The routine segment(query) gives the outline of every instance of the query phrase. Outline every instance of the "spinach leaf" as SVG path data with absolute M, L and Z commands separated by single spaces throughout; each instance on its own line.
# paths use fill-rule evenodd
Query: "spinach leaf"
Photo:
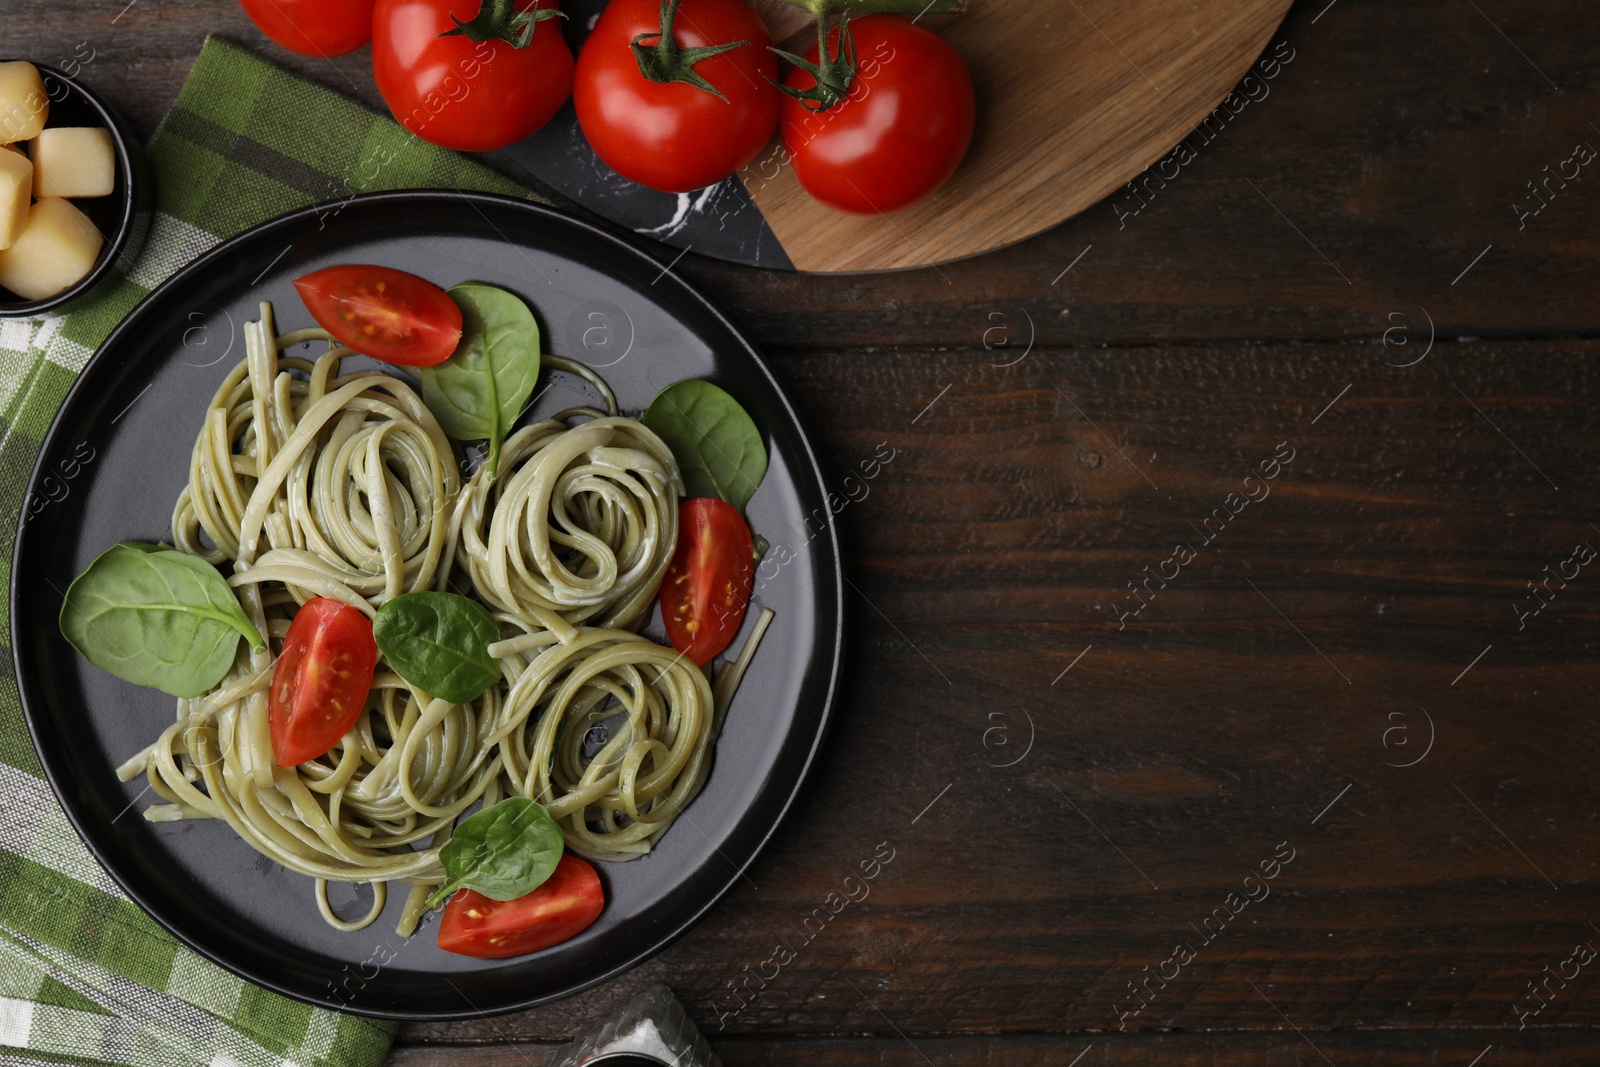
M 432 695 L 459 705 L 475 699 L 501 676 L 498 661 L 487 652 L 488 645 L 500 639 L 499 627 L 484 605 L 455 593 L 428 591 L 401 594 L 385 602 L 378 610 L 372 626 L 377 645 L 391 667 L 405 680 Z
M 178 697 L 195 697 L 216 686 L 233 663 L 241 634 L 255 650 L 266 647 L 263 638 L 245 614 L 232 589 L 214 567 L 202 559 L 158 545 L 129 542 L 117 544 L 97 557 L 67 588 L 59 619 L 62 634 L 89 662 L 125 680 L 158 689 Z
M 680 467 L 689 497 L 717 497 L 743 511 L 766 473 L 768 458 L 760 433 L 753 421 L 733 397 L 714 384 L 701 380 L 687 380 L 668 386 L 655 397 L 641 420 L 669 446 Z
M 440 849 L 439 858 L 445 869 L 446 880 L 424 905 L 431 909 L 465 886 L 497 901 L 512 900 L 530 893 L 550 877 L 562 856 L 564 841 L 559 825 L 543 806 L 521 797 L 509 797 L 489 808 L 483 809 L 457 826 L 448 842 Z
M 448 436 L 459 441 L 487 440 L 488 446 L 487 464 L 491 480 L 497 471 L 502 442 L 531 396 L 540 367 L 540 333 L 531 309 L 518 296 L 496 286 L 467 282 L 448 291 L 463 313 L 463 335 L 454 354 L 442 364 L 417 369 L 425 402 Z

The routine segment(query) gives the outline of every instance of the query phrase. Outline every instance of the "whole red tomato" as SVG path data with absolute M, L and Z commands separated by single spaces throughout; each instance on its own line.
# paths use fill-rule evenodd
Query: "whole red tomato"
M 664 192 L 686 192 L 719 182 L 752 161 L 772 136 L 778 113 L 777 67 L 767 28 L 743 0 L 686 0 L 665 10 L 660 0 L 611 0 L 582 48 L 577 63 L 573 98 L 580 126 L 594 150 L 617 174 Z M 672 65 L 661 49 L 663 19 L 670 19 L 667 51 L 691 62 L 680 65 L 716 92 L 685 80 L 656 81 L 642 72 L 640 58 L 630 46 L 643 34 L 643 46 L 657 63 Z M 737 42 L 748 42 L 715 54 L 698 52 Z
M 437 145 L 467 151 L 489 151 L 524 139 L 547 122 L 571 94 L 574 61 L 555 18 L 542 18 L 529 26 L 517 17 L 538 11 L 555 11 L 555 0 L 515 0 L 514 4 L 482 0 L 482 9 L 472 23 L 479 33 L 501 34 L 477 41 L 464 34 L 441 36 L 457 29 L 452 11 L 473 12 L 475 0 L 378 0 L 372 13 L 373 69 L 377 87 L 395 118 L 414 134 Z M 512 43 L 526 36 L 525 45 Z
M 243 9 L 259 30 L 281 47 L 300 55 L 329 58 L 357 50 L 371 38 L 374 0 L 240 0 Z
M 975 95 L 970 72 L 960 53 L 941 36 L 898 15 L 870 15 L 848 22 L 858 64 L 847 96 L 823 110 L 814 110 L 815 104 L 785 95 L 779 125 L 799 183 L 817 200 L 840 211 L 858 214 L 886 213 L 916 203 L 943 185 L 955 171 L 971 143 L 975 120 Z M 786 88 L 804 92 L 815 88 L 818 79 L 799 66 L 785 80 Z M 837 54 L 839 30 L 835 28 L 829 36 L 829 54 Z M 820 50 L 814 44 L 805 59 L 816 65 Z

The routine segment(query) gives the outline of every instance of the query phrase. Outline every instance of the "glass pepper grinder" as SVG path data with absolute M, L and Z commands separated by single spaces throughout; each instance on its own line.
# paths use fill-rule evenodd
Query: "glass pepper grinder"
M 549 1067 L 703 1067 L 723 1067 L 721 1062 L 671 991 L 659 983 L 633 999 L 619 1012 L 558 1051 Z

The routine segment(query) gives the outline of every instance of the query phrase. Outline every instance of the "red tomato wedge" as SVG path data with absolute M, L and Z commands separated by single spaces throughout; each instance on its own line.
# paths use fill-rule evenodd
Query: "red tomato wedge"
M 389 268 L 366 265 L 343 265 L 320 270 L 295 280 L 295 286 L 312 317 L 340 343 L 379 360 L 400 366 L 433 366 L 449 358 L 459 342 L 464 324 L 461 310 L 443 289 L 411 274 Z
M 597 874 L 589 863 L 571 854 L 563 855 L 551 877 L 530 893 L 511 901 L 497 901 L 469 889 L 461 889 L 446 904 L 439 930 L 438 947 L 453 953 L 482 958 L 507 958 L 535 952 L 570 939 L 593 923 L 604 908 L 604 892 Z
M 292 621 L 274 669 L 269 696 L 269 725 L 275 760 L 280 766 L 292 767 L 326 754 L 352 728 L 362 711 L 373 681 L 378 651 L 370 621 L 360 610 L 336 600 L 316 597 L 301 607 Z
M 702 666 L 726 648 L 738 632 L 751 597 L 754 574 L 753 538 L 749 526 L 736 508 L 718 498 L 692 498 L 680 504 L 678 545 L 664 577 L 660 595 L 662 617 L 672 647 Z

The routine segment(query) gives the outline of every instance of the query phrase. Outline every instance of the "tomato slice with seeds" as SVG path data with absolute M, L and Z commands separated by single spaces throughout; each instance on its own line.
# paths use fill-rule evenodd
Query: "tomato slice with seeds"
M 369 618 L 357 608 L 330 598 L 315 598 L 301 607 L 292 621 L 273 672 L 269 698 L 269 726 L 275 761 L 287 768 L 315 759 L 331 750 L 354 725 L 364 707 L 373 681 L 378 652 Z
M 462 311 L 443 289 L 415 275 L 385 267 L 366 265 L 344 265 L 322 269 L 293 281 L 311 316 L 339 343 L 378 360 L 401 366 L 433 366 L 449 358 L 459 343 L 463 327 Z
M 604 891 L 595 869 L 583 859 L 566 853 L 548 879 L 530 893 L 510 901 L 497 901 L 469 889 L 459 890 L 445 906 L 437 940 L 440 948 L 456 954 L 484 958 L 506 958 L 535 952 L 572 938 L 593 923 L 604 909 Z
M 736 508 L 717 498 L 692 498 L 680 504 L 678 545 L 664 577 L 660 595 L 662 617 L 672 647 L 702 666 L 727 648 L 739 629 L 751 598 L 754 574 L 753 538 L 749 526 Z

